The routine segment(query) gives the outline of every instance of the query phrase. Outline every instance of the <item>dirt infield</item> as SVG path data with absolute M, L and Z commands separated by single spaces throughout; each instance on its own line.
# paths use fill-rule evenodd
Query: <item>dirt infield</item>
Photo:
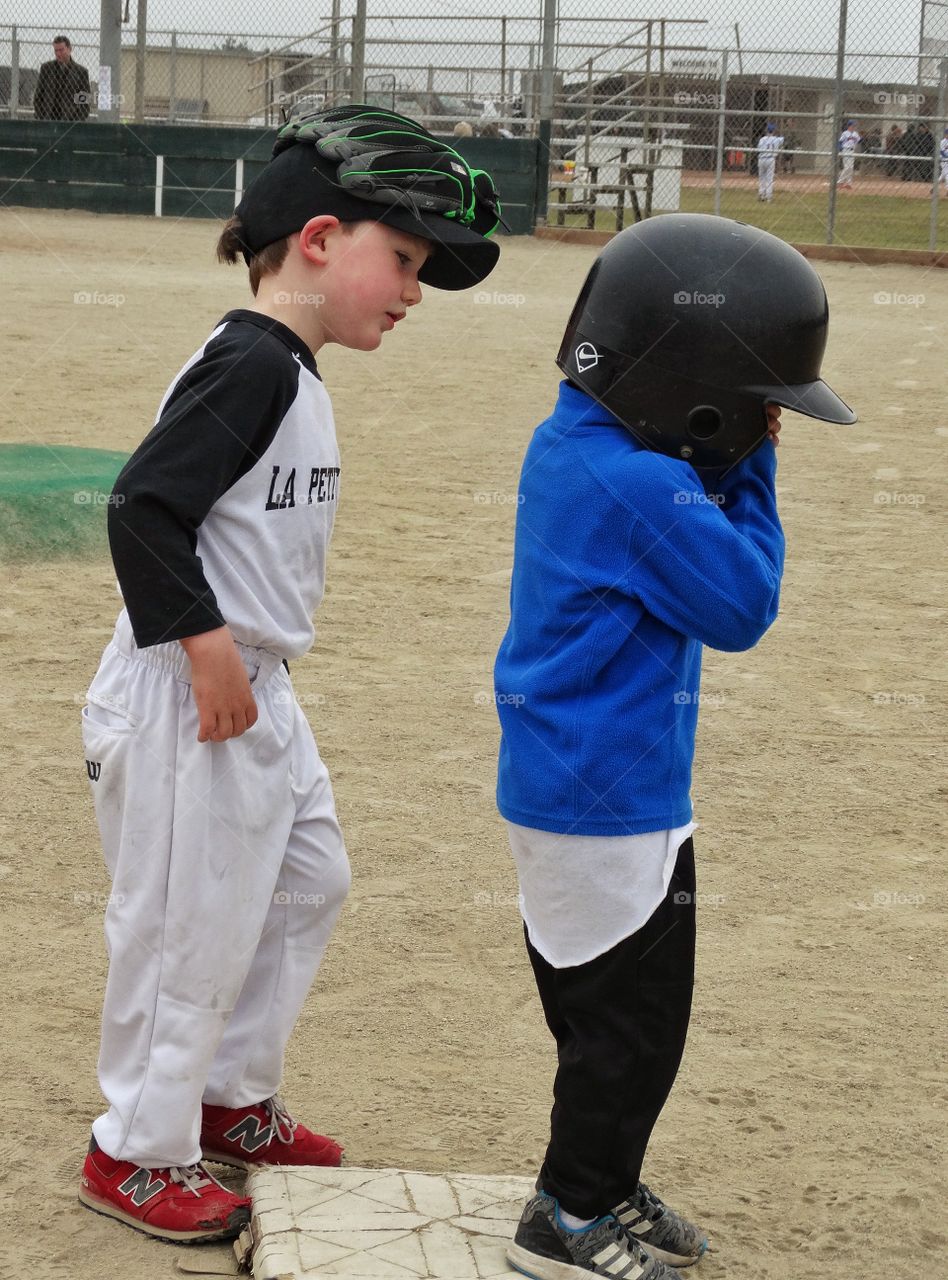
M 826 377 L 861 413 L 855 428 L 826 427 L 786 414 L 778 485 L 790 544 L 781 619 L 754 652 L 707 655 L 695 788 L 699 874 L 699 966 L 692 1031 L 679 1081 L 657 1129 L 645 1175 L 657 1191 L 708 1227 L 713 1250 L 696 1273 L 708 1280 L 848 1280 L 865 1273 L 896 1280 L 946 1273 L 944 1078 L 937 1059 L 945 1022 L 935 995 L 944 959 L 944 577 L 946 293 L 939 272 L 820 263 L 835 315 Z M 489 691 L 492 658 L 505 626 L 517 473 L 530 430 L 551 404 L 558 378 L 552 359 L 573 297 L 595 252 L 587 247 L 514 240 L 483 291 L 453 296 L 427 291 L 425 304 L 371 356 L 327 349 L 319 364 L 334 400 L 343 455 L 342 497 L 315 649 L 292 673 L 331 770 L 354 871 L 354 891 L 287 1056 L 285 1096 L 302 1119 L 344 1140 L 352 1163 L 464 1171 L 533 1173 L 545 1141 L 553 1057 L 522 948 L 513 871 L 492 799 L 497 728 Z M 4 1274 L 32 1279 L 171 1278 L 179 1252 L 78 1208 L 75 1185 L 90 1123 L 101 1104 L 94 1069 L 105 962 L 100 919 L 106 886 L 82 761 L 77 711 L 117 612 L 113 573 L 103 558 L 5 570 L 3 922 L 6 1134 L 3 1144 Z M 242 271 L 213 264 L 213 224 L 0 210 L 4 265 L 2 440 L 131 449 L 147 429 L 169 379 L 225 311 L 247 299 Z

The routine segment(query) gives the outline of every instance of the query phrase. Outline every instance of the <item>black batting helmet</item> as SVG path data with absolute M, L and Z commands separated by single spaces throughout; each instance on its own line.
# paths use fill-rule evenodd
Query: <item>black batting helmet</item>
M 673 214 L 654 217 L 616 234 L 595 261 L 572 312 L 556 361 L 568 378 L 611 411 L 647 447 L 702 467 L 725 467 L 752 452 L 768 434 L 765 404 L 770 401 L 811 417 L 840 424 L 855 423 L 857 415 L 820 379 L 820 366 L 827 338 L 828 304 L 820 277 L 800 253 L 773 235 L 746 224 L 705 214 Z

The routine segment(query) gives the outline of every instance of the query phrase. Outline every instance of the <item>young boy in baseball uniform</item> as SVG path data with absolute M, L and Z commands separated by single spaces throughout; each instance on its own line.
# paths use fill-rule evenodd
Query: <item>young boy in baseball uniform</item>
M 948 127 L 943 130 L 943 137 L 939 146 L 939 165 L 940 169 L 939 180 L 939 184 L 943 186 L 945 190 L 945 194 L 948 195 Z
M 456 291 L 477 284 L 492 270 L 499 251 L 489 238 L 499 210 L 490 180 L 413 122 L 360 106 L 297 118 L 280 131 L 274 157 L 247 191 L 219 240 L 220 258 L 247 261 L 254 302 L 227 313 L 171 382 L 151 431 L 120 473 L 109 510 L 109 538 L 124 605 L 87 697 L 82 719 L 87 767 L 112 887 L 105 923 L 109 961 L 98 1075 L 109 1108 L 95 1121 L 79 1194 L 85 1206 L 167 1240 L 194 1241 L 232 1237 L 248 1219 L 249 1201 L 223 1188 L 202 1162 L 338 1165 L 342 1147 L 295 1122 L 277 1097 L 286 1043 L 314 978 L 349 885 L 350 873 L 326 767 L 293 692 L 288 664 L 310 650 L 340 486 L 340 460 L 330 400 L 314 359 L 327 342 L 369 352 L 421 301 L 423 284 Z
M 705 215 L 681 214 L 647 220 L 616 235 L 598 257 L 575 305 L 556 361 L 565 375 L 553 413 L 535 432 L 522 468 L 516 523 L 510 621 L 496 660 L 495 679 L 501 730 L 497 796 L 517 868 L 527 948 L 545 1017 L 558 1049 L 550 1140 L 537 1182 L 506 1255 L 514 1268 L 537 1280 L 581 1280 L 589 1274 L 639 1280 L 667 1280 L 702 1256 L 706 1237 L 639 1181 L 647 1143 L 679 1069 L 690 1014 L 695 946 L 695 874 L 690 781 L 699 703 L 702 645 L 735 652 L 755 645 L 776 618 L 785 546 L 774 495 L 780 405 L 832 422 L 853 422 L 855 416 L 818 377 L 828 321 L 825 292 L 813 268 L 790 246 L 757 228 Z
M 842 159 L 842 164 L 837 183 L 839 187 L 853 188 L 855 158 L 857 149 L 861 140 L 854 120 L 849 120 L 838 141 L 838 149 Z
M 783 137 L 777 134 L 776 127 L 772 122 L 768 122 L 764 133 L 760 138 L 757 145 L 758 159 L 758 200 L 766 202 L 773 201 L 774 179 L 777 155 L 784 141 Z

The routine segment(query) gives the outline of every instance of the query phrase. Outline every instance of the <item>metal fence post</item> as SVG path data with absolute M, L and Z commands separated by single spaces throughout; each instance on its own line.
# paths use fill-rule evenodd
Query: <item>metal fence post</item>
M 137 0 L 136 61 L 136 72 L 134 118 L 136 122 L 141 123 L 144 119 L 144 101 L 147 35 L 147 0 Z
M 719 109 L 716 148 L 715 178 L 714 215 L 720 215 L 723 177 L 723 156 L 725 141 L 725 125 L 727 81 L 728 51 L 726 47 L 722 52 L 721 72 L 719 84 Z
M 340 94 L 342 81 L 340 63 L 340 35 L 339 30 L 341 19 L 341 0 L 332 0 L 331 18 L 330 55 L 331 66 L 330 91 L 330 100 L 329 105 L 335 105 L 337 98 Z
M 593 60 L 591 56 L 587 61 L 586 110 L 585 115 L 584 164 L 588 169 L 590 163 L 590 150 L 593 125 Z
M 170 50 L 169 87 L 169 113 L 168 118 L 170 122 L 174 122 L 176 115 L 176 88 L 177 66 L 177 33 L 174 29 L 171 34 Z
M 944 135 L 946 103 L 946 80 L 948 80 L 948 59 L 942 58 L 940 62 L 938 99 L 936 129 L 934 133 L 932 187 L 929 236 L 929 249 L 935 251 L 937 244 L 939 211 L 940 141 Z
M 122 0 L 100 0 L 99 67 L 97 89 L 97 117 L 99 121 L 118 122 L 120 114 L 121 82 L 121 46 Z M 106 92 L 105 100 L 107 105 L 103 106 L 103 88 Z
M 557 6 L 557 0 L 544 0 L 542 26 L 542 49 L 540 75 L 540 99 L 538 136 L 540 145 L 540 152 L 538 157 L 536 218 L 539 225 L 546 225 L 548 207 L 552 133 L 554 104 L 554 82 Z
M 352 27 L 352 48 L 350 94 L 352 101 L 362 102 L 364 90 L 365 66 L 366 10 L 367 0 L 356 0 L 356 7 Z
M 506 114 L 506 110 L 504 105 L 506 100 L 506 67 L 507 45 L 507 18 L 502 16 L 501 21 L 500 75 L 500 101 L 502 113 Z
M 843 113 L 843 86 L 846 48 L 846 36 L 848 0 L 840 0 L 836 68 L 833 105 L 834 117 L 831 130 L 828 203 L 827 220 L 827 244 L 832 245 L 834 241 L 837 192 L 838 162 L 837 139 Z
M 11 29 L 11 79 L 9 113 L 12 120 L 17 118 L 19 102 L 19 41 L 15 24 Z

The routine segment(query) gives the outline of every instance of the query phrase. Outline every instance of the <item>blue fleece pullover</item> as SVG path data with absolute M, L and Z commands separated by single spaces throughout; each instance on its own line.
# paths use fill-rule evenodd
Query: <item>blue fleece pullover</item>
M 502 732 L 497 793 L 499 812 L 511 822 L 551 832 L 609 836 L 666 830 L 691 820 L 690 783 L 698 709 L 702 644 L 727 652 L 751 648 L 776 618 L 785 546 L 774 495 L 776 456 L 770 440 L 707 488 L 689 463 L 646 450 L 611 414 L 583 392 L 563 382 L 553 414 L 534 433 L 521 473 L 511 592 L 511 619 L 495 663 L 495 690 Z

